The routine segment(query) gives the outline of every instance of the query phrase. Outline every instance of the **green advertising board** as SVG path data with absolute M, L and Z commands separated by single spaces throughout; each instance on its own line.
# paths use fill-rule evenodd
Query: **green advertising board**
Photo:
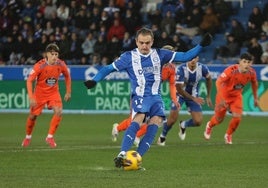
M 129 111 L 130 83 L 126 80 L 122 81 L 103 81 L 97 84 L 96 88 L 89 90 L 86 89 L 83 84 L 83 81 L 72 81 L 72 98 L 70 102 L 63 102 L 64 108 L 65 110 L 92 111 L 108 111 L 112 112 L 121 111 Z M 26 86 L 26 82 L 22 80 L 23 81 L 0 81 L 0 110 L 19 109 L 23 110 L 28 110 L 29 106 L 29 102 L 27 94 Z M 243 95 L 244 111 L 249 112 L 261 112 L 268 111 L 268 88 L 268 82 L 263 81 L 259 81 L 258 94 L 260 98 L 260 107 L 258 108 L 254 107 L 253 98 L 250 85 L 249 83 L 244 89 Z M 166 110 L 169 110 L 170 105 L 169 88 L 168 83 L 164 82 L 162 86 L 162 92 L 163 98 L 165 105 Z M 201 82 L 200 85 L 199 93 L 201 97 L 206 97 L 206 87 L 205 82 Z M 213 87 L 211 95 L 213 102 L 216 93 L 215 84 L 215 79 L 213 82 Z M 65 86 L 63 81 L 60 81 L 60 91 L 63 95 L 65 91 Z M 203 111 L 212 111 L 213 109 L 209 108 L 207 105 L 203 105 Z M 183 105 L 182 110 L 186 110 Z

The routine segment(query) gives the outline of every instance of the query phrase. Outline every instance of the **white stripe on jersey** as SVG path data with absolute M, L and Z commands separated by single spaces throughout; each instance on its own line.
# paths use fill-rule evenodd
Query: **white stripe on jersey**
M 155 95 L 159 93 L 159 90 L 161 78 L 161 66 L 160 59 L 158 54 L 155 49 L 151 55 L 151 60 L 153 65 L 154 71 L 154 80 L 155 80 L 152 86 L 152 94 Z
M 138 52 L 133 50 L 131 52 L 132 65 L 134 73 L 137 79 L 138 86 L 135 90 L 138 96 L 143 96 L 145 91 L 145 85 L 146 83 L 144 75 L 139 72 L 141 69 L 142 71 L 141 58 Z
M 196 69 L 192 71 L 192 70 L 189 69 L 187 65 L 186 64 L 186 68 L 184 68 L 184 72 L 185 78 L 186 83 L 189 83 L 189 79 L 191 80 L 192 88 L 192 92 L 191 90 L 192 96 L 196 97 L 198 93 L 197 92 L 198 88 L 197 87 L 199 82 L 202 78 L 203 77 L 202 74 L 202 65 L 201 65 L 197 63 L 197 65 Z M 196 74 L 194 77 L 194 73 L 196 73 Z

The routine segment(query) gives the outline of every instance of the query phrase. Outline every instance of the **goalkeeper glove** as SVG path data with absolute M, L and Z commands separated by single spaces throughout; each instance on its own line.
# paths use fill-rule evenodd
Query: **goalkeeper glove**
M 96 81 L 92 80 L 88 80 L 84 82 L 84 85 L 88 88 L 86 89 L 91 89 L 95 87 L 97 83 Z
M 204 47 L 210 45 L 210 44 L 212 41 L 212 35 L 210 33 L 206 33 L 203 37 L 200 43 L 201 46 Z

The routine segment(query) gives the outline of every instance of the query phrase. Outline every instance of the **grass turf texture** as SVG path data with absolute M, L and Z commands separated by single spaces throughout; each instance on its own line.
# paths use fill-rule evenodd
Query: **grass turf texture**
M 187 129 L 187 136 L 185 142 L 178 139 L 178 125 L 174 126 L 168 136 L 165 148 L 154 144 L 160 133 L 160 129 L 153 145 L 143 158 L 143 166 L 147 171 L 123 171 L 114 167 L 113 159 L 119 151 L 123 133 L 120 133 L 117 143 L 111 143 L 111 131 L 113 123 L 123 120 L 127 115 L 104 114 L 100 115 L 86 115 L 64 114 L 62 122 L 55 137 L 58 147 L 51 150 L 45 141 L 51 114 L 44 114 L 39 117 L 33 135 L 31 145 L 27 148 L 22 148 L 21 143 L 25 135 L 25 123 L 27 114 L 11 114 L 0 114 L 0 187 L 36 187 L 75 187 L 114 187 L 144 187 L 148 188 L 159 187 L 206 188 L 210 187 L 261 188 L 267 187 L 268 183 L 268 132 L 267 117 L 244 116 L 238 130 L 233 136 L 233 145 L 225 145 L 223 138 L 229 117 L 220 126 L 215 127 L 210 141 L 204 140 L 203 135 L 205 123 L 210 116 L 205 116 L 202 127 Z M 184 119 L 188 117 L 184 115 L 179 118 Z

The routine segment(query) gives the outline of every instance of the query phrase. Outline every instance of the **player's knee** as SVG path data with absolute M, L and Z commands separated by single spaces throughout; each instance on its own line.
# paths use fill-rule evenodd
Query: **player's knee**
M 201 121 L 197 121 L 195 122 L 195 126 L 201 126 L 202 124 L 202 119 Z

